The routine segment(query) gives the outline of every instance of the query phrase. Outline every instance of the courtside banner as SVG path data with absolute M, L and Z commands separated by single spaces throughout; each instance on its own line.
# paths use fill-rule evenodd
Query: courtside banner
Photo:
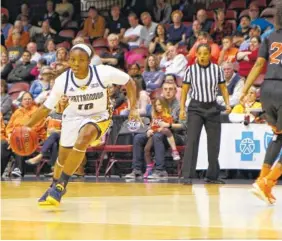
M 246 126 L 242 124 L 231 124 L 222 124 L 221 141 L 219 160 L 221 170 L 222 169 L 261 169 L 266 149 L 269 143 L 273 138 L 273 134 L 271 129 L 268 125 L 264 124 L 250 124 Z M 197 169 L 208 169 L 207 143 L 207 138 L 205 129 L 203 127 L 199 148 L 199 152 L 197 165 Z

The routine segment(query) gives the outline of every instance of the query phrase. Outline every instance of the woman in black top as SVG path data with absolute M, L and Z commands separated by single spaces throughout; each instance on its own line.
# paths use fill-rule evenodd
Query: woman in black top
M 208 161 L 209 165 L 206 175 L 205 182 L 210 183 L 215 183 L 220 184 L 224 183 L 223 181 L 218 179 L 219 173 L 219 164 L 218 160 L 220 145 L 221 126 L 220 117 L 220 110 L 216 104 L 217 89 L 220 88 L 225 102 L 227 112 L 231 112 L 231 108 L 229 104 L 229 97 L 223 74 L 223 70 L 216 64 L 211 63 L 211 49 L 209 45 L 205 44 L 200 44 L 197 49 L 196 53 L 197 59 L 196 63 L 188 67 L 185 73 L 182 89 L 180 109 L 180 119 L 184 120 L 186 115 L 185 104 L 188 92 L 191 88 L 191 101 L 188 108 L 187 115 L 187 143 L 184 156 L 184 164 L 183 173 L 185 182 L 190 184 L 195 172 L 201 131 L 203 126 L 205 126 L 208 144 Z
M 152 54 L 162 54 L 166 51 L 167 37 L 166 29 L 164 25 L 162 24 L 158 24 L 158 25 L 155 32 L 155 36 L 154 38 L 149 45 L 149 52 Z

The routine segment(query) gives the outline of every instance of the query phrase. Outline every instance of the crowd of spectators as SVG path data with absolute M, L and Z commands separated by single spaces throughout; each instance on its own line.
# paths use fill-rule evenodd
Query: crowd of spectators
M 232 23 L 226 19 L 226 9 L 216 9 L 214 19 L 208 18 L 207 11 L 203 9 L 196 11 L 191 1 L 183 0 L 173 6 L 164 0 L 157 0 L 150 14 L 141 7 L 131 5 L 129 0 L 122 9 L 117 5 L 112 6 L 107 17 L 102 16 L 95 7 L 90 7 L 86 18 L 81 23 L 76 23 L 75 27 L 68 27 L 73 20 L 74 6 L 67 0 L 55 5 L 52 0 L 46 0 L 46 12 L 39 21 L 35 24 L 33 20 L 33 12 L 26 3 L 22 4 L 21 10 L 14 23 L 9 22 L 9 16 L 5 13 L 1 12 L 1 37 L 4 41 L 1 47 L 1 140 L 2 158 L 9 159 L 12 154 L 15 164 L 11 174 L 20 177 L 24 175 L 24 164 L 37 164 L 51 151 L 51 158 L 50 165 L 52 166 L 56 157 L 59 136 L 61 113 L 66 105 L 66 99 L 57 107 L 47 120 L 43 120 L 35 127 L 40 136 L 41 144 L 48 143 L 38 155 L 24 158 L 12 153 L 8 147 L 9 137 L 14 127 L 19 126 L 44 102 L 53 86 L 55 78 L 68 68 L 68 51 L 72 45 L 83 42 L 92 45 L 95 54 L 90 64 L 97 65 L 101 64 L 110 65 L 128 72 L 136 82 L 140 93 L 138 108 L 141 115 L 151 116 L 152 109 L 156 108 L 154 100 L 162 96 L 167 102 L 172 114 L 172 123 L 178 124 L 180 92 L 186 67 L 196 62 L 196 49 L 199 44 L 206 43 L 211 46 L 212 62 L 222 66 L 226 83 L 230 97 L 230 104 L 234 107 L 230 120 L 234 122 L 244 122 L 244 117 L 251 108 L 261 108 L 259 101 L 259 88 L 261 81 L 251 88 L 244 105 L 238 102 L 243 85 L 258 55 L 258 50 L 263 39 L 273 32 L 274 27 L 272 23 L 260 17 L 260 7 L 255 3 L 250 3 L 247 14 L 238 19 L 238 25 L 234 27 Z M 110 97 L 113 103 L 115 115 L 125 115 L 129 113 L 125 89 L 113 85 L 109 90 Z M 158 133 L 150 133 L 150 143 L 162 153 L 155 153 L 159 172 L 155 176 L 164 175 L 164 144 L 159 144 L 165 141 L 162 130 Z M 133 155 L 135 171 L 139 168 L 142 157 L 141 147 L 149 136 L 137 136 L 134 140 L 134 151 Z M 171 129 L 174 135 L 181 133 L 186 128 L 182 124 Z M 225 109 L 223 98 L 219 90 L 217 101 L 221 109 Z M 50 119 L 59 121 L 55 126 L 50 125 Z M 176 144 L 181 143 L 182 138 L 176 138 Z M 257 121 L 256 117 L 251 114 L 251 121 Z M 128 177 L 134 177 L 135 173 Z M 84 176 L 83 171 L 79 173 Z

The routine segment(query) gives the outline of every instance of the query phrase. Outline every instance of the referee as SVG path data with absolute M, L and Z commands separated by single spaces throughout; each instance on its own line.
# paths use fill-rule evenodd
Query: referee
M 208 157 L 209 166 L 206 174 L 205 183 L 225 184 L 222 180 L 218 179 L 219 173 L 219 164 L 218 159 L 220 147 L 221 126 L 220 117 L 220 110 L 217 106 L 216 99 L 217 91 L 219 86 L 222 93 L 226 106 L 226 110 L 228 113 L 232 110 L 229 104 L 229 97 L 224 78 L 222 69 L 218 65 L 211 63 L 211 49 L 209 45 L 205 44 L 200 44 L 197 48 L 196 54 L 197 58 L 197 62 L 187 68 L 184 78 L 182 89 L 180 108 L 180 120 L 185 120 L 186 116 L 185 104 L 188 92 L 191 88 L 191 101 L 188 108 L 187 115 L 187 144 L 185 148 L 183 174 L 185 184 L 192 184 L 191 180 L 194 176 L 196 169 L 200 136 L 203 125 L 204 125 L 207 133 Z

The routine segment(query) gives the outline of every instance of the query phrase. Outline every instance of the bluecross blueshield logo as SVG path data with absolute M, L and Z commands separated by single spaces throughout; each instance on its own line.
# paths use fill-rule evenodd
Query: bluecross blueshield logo
M 241 153 L 241 161 L 253 161 L 253 155 L 256 153 L 260 153 L 260 142 L 259 140 L 255 140 L 253 136 L 253 132 L 242 132 L 242 136 L 241 139 L 237 140 L 235 140 L 236 149 L 236 153 Z

